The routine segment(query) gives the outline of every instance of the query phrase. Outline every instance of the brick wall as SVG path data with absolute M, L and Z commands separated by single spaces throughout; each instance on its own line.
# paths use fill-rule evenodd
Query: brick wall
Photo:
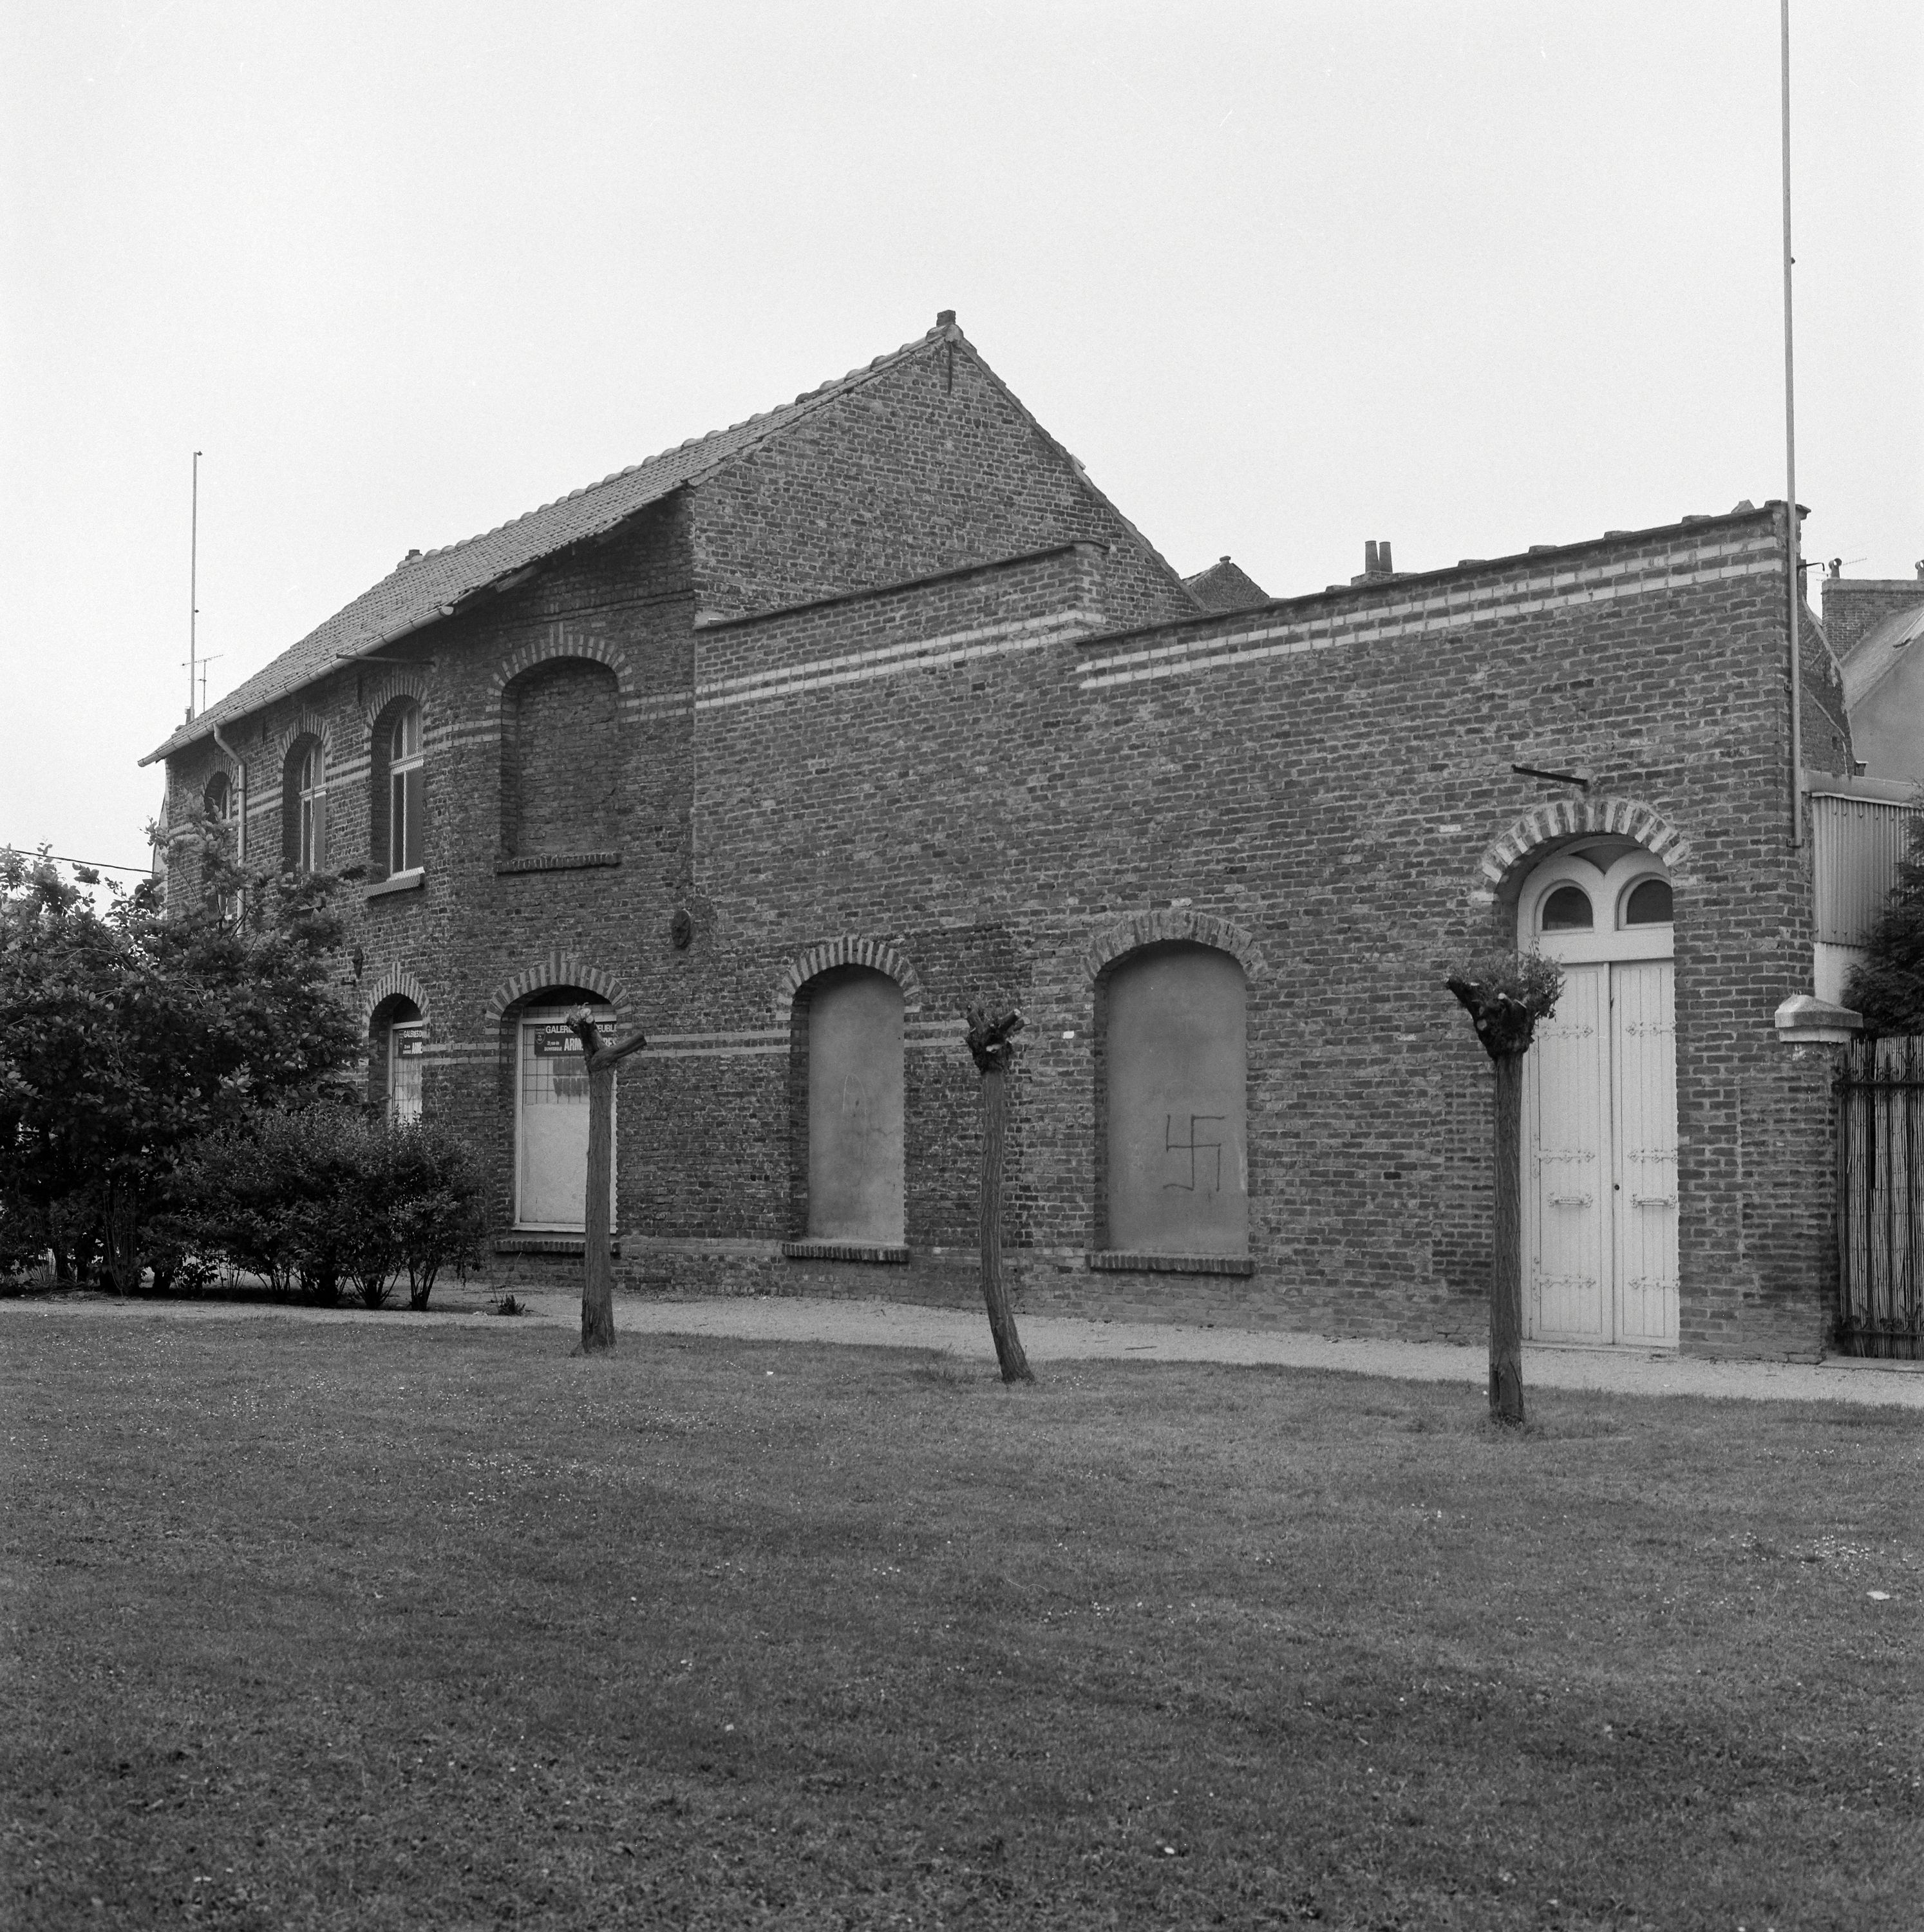
M 360 1006 L 410 986 L 429 1023 L 425 1100 L 484 1147 L 501 1221 L 511 1214 L 514 1015 L 530 998 L 602 997 L 654 1042 L 621 1076 L 616 1208 L 630 1284 L 966 1298 L 975 1231 L 977 1081 L 955 1016 L 970 996 L 1000 988 L 1029 1016 L 1011 1095 L 1008 1241 L 1029 1305 L 1398 1334 L 1476 1333 L 1488 1271 L 1488 1071 L 1442 975 L 1467 946 L 1511 935 L 1522 872 L 1589 810 L 1674 833 L 1683 1334 L 1687 1346 L 1770 1351 L 1816 1345 L 1830 1282 L 1828 1057 L 1780 1048 L 1770 1016 L 1808 978 L 1812 934 L 1806 858 L 1788 844 L 1782 536 L 1769 511 L 1241 612 L 1178 618 L 1186 594 L 966 350 L 939 341 L 850 399 L 520 584 L 383 652 L 412 665 L 351 666 L 226 734 L 249 766 L 250 846 L 279 850 L 281 755 L 303 729 L 327 743 L 332 850 L 370 850 L 372 722 L 403 691 L 423 705 L 429 826 L 424 881 L 402 892 L 354 881 Z M 1251 1278 L 1089 1273 L 1081 1257 L 1098 1240 L 1098 992 L 1103 964 L 1140 940 L 1193 936 L 1236 953 L 1248 976 Z M 821 963 L 878 964 L 904 983 L 907 1268 L 784 1263 L 778 1244 L 796 1234 L 794 994 Z M 538 769 L 544 826 L 601 820 L 608 844 L 584 853 L 575 833 L 501 836 Z M 199 746 L 175 759 L 169 783 L 198 792 L 216 758 Z M 1587 792 L 1516 773 L 1515 764 L 1596 772 Z M 613 706 L 600 754 L 577 705 Z

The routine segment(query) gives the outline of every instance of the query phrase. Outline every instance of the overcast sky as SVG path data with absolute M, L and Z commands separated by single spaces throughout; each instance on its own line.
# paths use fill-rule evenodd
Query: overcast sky
M 1419 570 L 1783 494 L 1777 0 L 1284 0 L 1233 4 L 629 3 L 13 0 L 0 9 L 5 179 L 0 842 L 139 865 L 160 780 L 135 764 L 180 721 L 187 698 L 190 452 L 200 448 L 199 638 L 217 698 L 386 572 L 407 550 L 457 541 L 670 446 L 775 404 L 925 332 L 941 307 L 1120 507 L 1185 574 L 1229 552 L 1274 596 L 1306 592 L 1359 571 L 1365 538 L 1391 538 L 1399 568 Z M 1794 22 L 1800 487 L 1811 555 L 1844 556 L 1848 575 L 1908 576 L 1923 552 L 1924 9 L 1914 0 L 1797 0 Z

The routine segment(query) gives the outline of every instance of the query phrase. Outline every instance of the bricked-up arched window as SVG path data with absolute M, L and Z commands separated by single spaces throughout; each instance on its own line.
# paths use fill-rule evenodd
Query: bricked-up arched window
M 807 1238 L 812 1240 L 899 1246 L 904 1240 L 904 994 L 896 980 L 871 968 L 849 964 L 819 974 L 802 989 L 796 1001 L 806 1052 Z
M 504 851 L 514 856 L 576 854 L 619 849 L 616 815 L 622 755 L 616 674 L 607 666 L 592 659 L 565 658 L 546 661 L 515 680 L 504 694 L 502 843 Z
M 1174 941 L 1152 944 L 1126 956 L 1110 970 L 1101 989 L 1106 1244 L 1112 1250 L 1152 1254 L 1242 1256 L 1248 1252 L 1246 982 L 1242 968 L 1230 954 L 1197 943 Z
M 370 824 L 372 861 L 378 870 L 391 875 L 418 870 L 424 863 L 427 815 L 421 712 L 415 700 L 404 698 L 385 709 L 376 722 L 371 747 Z
M 289 749 L 283 771 L 283 866 L 291 871 L 314 872 L 325 869 L 326 861 L 326 778 L 324 749 L 319 738 L 310 734 L 298 737 Z

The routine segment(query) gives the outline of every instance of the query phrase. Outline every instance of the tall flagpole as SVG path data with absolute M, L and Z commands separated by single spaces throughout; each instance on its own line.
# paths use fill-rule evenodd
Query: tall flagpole
M 190 724 L 195 714 L 197 643 L 197 511 L 198 464 L 202 453 L 196 449 L 193 454 L 191 511 L 190 518 L 189 693 L 186 718 Z
M 1786 488 L 1788 561 L 1788 618 L 1790 707 L 1789 804 L 1791 846 L 1800 847 L 1803 842 L 1801 802 L 1802 722 L 1800 626 L 1802 602 L 1800 520 L 1796 481 L 1794 379 L 1791 144 L 1791 76 L 1790 0 L 1780 0 L 1782 101 L 1783 331 L 1784 334 Z

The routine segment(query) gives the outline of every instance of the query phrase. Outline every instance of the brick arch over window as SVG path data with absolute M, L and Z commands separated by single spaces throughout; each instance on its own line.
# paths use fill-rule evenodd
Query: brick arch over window
M 426 673 L 406 670 L 383 677 L 368 690 L 360 710 L 364 734 L 371 734 L 381 720 L 382 714 L 398 700 L 410 699 L 421 707 L 424 722 L 427 715 L 430 680 Z
M 595 993 L 619 1015 L 628 997 L 615 977 L 571 953 L 556 952 L 502 982 L 495 990 L 487 1004 L 486 1015 L 490 1022 L 500 1022 L 512 1005 L 549 986 L 578 987 Z
M 496 706 L 500 703 L 511 684 L 532 669 L 553 660 L 571 658 L 588 659 L 601 663 L 614 674 L 621 699 L 630 700 L 637 695 L 627 656 L 617 645 L 559 627 L 545 638 L 519 647 L 498 666 L 491 680 L 491 698 Z
M 1691 847 L 1681 831 L 1651 807 L 1632 799 L 1605 796 L 1558 799 L 1536 808 L 1516 820 L 1502 836 L 1487 846 L 1479 861 L 1479 871 L 1488 887 L 1499 890 L 1515 883 L 1521 868 L 1547 844 L 1578 836 L 1612 835 L 1631 838 L 1662 859 L 1674 875 L 1687 866 Z
M 838 967 L 858 964 L 880 972 L 895 981 L 902 992 L 904 1012 L 919 1012 L 923 998 L 923 986 L 914 964 L 896 946 L 885 940 L 845 935 L 817 944 L 791 960 L 784 968 L 777 981 L 774 1005 L 775 1021 L 778 1027 L 790 1024 L 796 997 L 802 987 L 820 974 Z
M 333 763 L 336 750 L 334 735 L 329 720 L 319 712 L 304 708 L 292 722 L 278 734 L 274 741 L 274 764 L 284 768 L 289 752 L 297 741 L 304 737 L 317 738 L 330 766 Z
M 388 1000 L 400 997 L 412 1002 L 423 1019 L 427 1018 L 429 1009 L 427 995 L 417 976 L 402 968 L 392 967 L 363 988 L 361 996 L 361 1019 L 364 1032 L 377 1009 Z
M 1245 928 L 1218 916 L 1180 908 L 1137 914 L 1102 928 L 1092 937 L 1083 956 L 1086 974 L 1093 981 L 1114 961 L 1143 946 L 1172 940 L 1190 941 L 1214 948 L 1233 956 L 1251 982 L 1263 973 L 1266 965 L 1253 935 Z

